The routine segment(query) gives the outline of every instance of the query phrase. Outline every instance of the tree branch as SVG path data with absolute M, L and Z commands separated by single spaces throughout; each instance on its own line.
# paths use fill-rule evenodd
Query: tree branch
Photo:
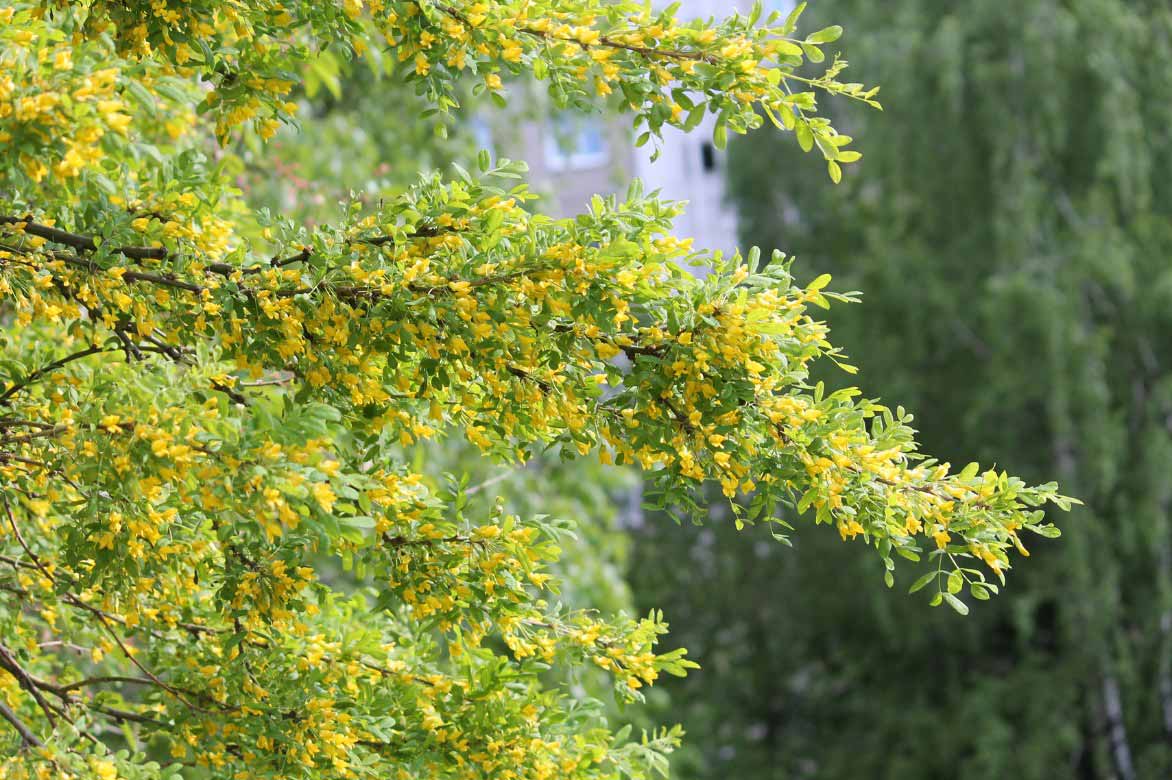
M 10 397 L 29 385 L 55 370 L 73 361 L 109 350 L 102 346 L 91 346 L 90 348 L 74 353 L 33 371 L 21 381 L 16 383 L 0 395 L 0 404 L 5 404 Z
M 26 218 L 0 216 L 0 224 L 24 224 L 23 232 L 56 243 L 71 247 L 79 251 L 96 251 L 99 247 L 94 237 L 70 232 L 34 222 Z M 112 251 L 133 259 L 165 259 L 168 253 L 164 248 L 158 247 L 127 246 L 117 247 Z
M 559 36 L 545 31 L 518 25 L 517 31 L 531 36 L 553 41 L 575 45 L 585 50 L 594 47 L 599 47 L 625 50 L 639 54 L 648 59 L 669 59 L 698 61 L 712 64 L 716 62 L 716 58 L 703 52 L 674 49 L 662 49 L 622 43 L 609 36 L 600 36 L 596 44 L 584 43 L 574 38 Z M 439 4 L 438 8 L 471 30 L 477 29 L 459 10 L 449 6 Z
M 20 736 L 23 746 L 28 747 L 39 747 L 43 746 L 43 742 L 37 737 L 3 701 L 0 701 L 0 717 L 2 717 L 12 725 Z
M 9 672 L 18 682 L 24 688 L 29 692 L 46 716 L 51 728 L 56 728 L 56 721 L 53 712 L 48 703 L 44 698 L 36 681 L 16 660 L 6 646 L 0 644 L 0 667 Z
M 57 686 L 56 691 L 64 694 L 80 688 L 111 682 L 146 685 L 154 685 L 153 681 L 147 678 L 143 678 L 126 676 L 102 676 L 96 677 L 88 678 L 64 685 Z

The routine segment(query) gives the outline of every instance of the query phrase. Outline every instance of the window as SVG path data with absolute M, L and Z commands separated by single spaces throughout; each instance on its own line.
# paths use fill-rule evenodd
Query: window
M 712 143 L 708 142 L 703 142 L 700 148 L 702 169 L 706 172 L 711 172 L 715 170 L 716 166 L 715 149 Z
M 610 159 L 604 123 L 597 117 L 586 117 L 563 114 L 554 118 L 547 127 L 544 137 L 544 156 L 549 169 L 559 171 L 591 168 L 603 165 Z

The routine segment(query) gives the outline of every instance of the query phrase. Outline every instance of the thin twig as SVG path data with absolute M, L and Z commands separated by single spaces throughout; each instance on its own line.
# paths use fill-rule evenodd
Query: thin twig
M 42 747 L 43 743 L 20 719 L 3 701 L 0 701 L 0 715 L 14 727 L 21 738 L 23 746 Z
M 19 684 L 29 692 L 45 714 L 51 728 L 56 728 L 56 720 L 49 704 L 44 698 L 36 681 L 17 661 L 8 649 L 0 643 L 0 667 L 6 670 L 17 680 Z
M 515 470 L 509 470 L 488 479 L 476 485 L 470 487 L 465 490 L 464 494 L 469 496 L 474 495 L 491 486 L 509 478 L 517 473 Z
M 58 686 L 57 691 L 65 693 L 81 688 L 106 683 L 115 682 L 131 684 L 152 685 L 153 681 L 147 678 L 143 678 L 126 676 L 101 676 L 99 677 L 87 678 L 69 684 Z
M 30 373 L 21 381 L 16 383 L 0 395 L 0 404 L 4 404 L 13 395 L 37 380 L 57 369 L 73 361 L 87 357 L 91 355 L 107 351 L 104 346 L 92 346 L 89 348 L 72 354 L 46 365 Z

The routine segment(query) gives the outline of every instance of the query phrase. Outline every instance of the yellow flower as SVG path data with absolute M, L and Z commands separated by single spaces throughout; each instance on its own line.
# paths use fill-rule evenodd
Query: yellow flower
M 325 512 L 331 512 L 336 500 L 336 495 L 329 484 L 324 482 L 314 484 L 312 488 L 313 497 Z
M 863 526 L 857 520 L 852 520 L 839 524 L 840 535 L 844 540 L 848 539 L 852 539 L 856 536 L 864 532 Z
M 264 140 L 268 140 L 275 135 L 280 126 L 280 122 L 273 118 L 268 118 L 260 122 L 258 128 L 258 132 Z
M 501 56 L 504 61 L 516 63 L 521 61 L 523 50 L 521 46 L 517 41 L 512 40 L 508 40 L 502 45 Z
M 599 31 L 594 29 L 583 27 L 579 27 L 574 33 L 575 40 L 584 45 L 592 45 L 597 43 L 601 40 L 601 35 Z
M 91 766 L 96 776 L 102 780 L 117 780 L 117 770 L 113 763 L 106 761 L 94 760 Z

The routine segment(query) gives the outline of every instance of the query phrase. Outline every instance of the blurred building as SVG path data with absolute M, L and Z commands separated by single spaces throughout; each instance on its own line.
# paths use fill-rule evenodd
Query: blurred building
M 479 128 L 481 147 L 492 147 L 492 137 L 504 130 L 514 138 L 501 146 L 519 148 L 508 155 L 525 159 L 530 165 L 530 182 L 534 189 L 547 197 L 545 211 L 561 217 L 583 212 L 593 194 L 624 193 L 632 177 L 642 179 L 645 192 L 659 191 L 663 199 L 688 202 L 684 214 L 675 221 L 675 234 L 693 238 L 696 249 L 731 250 L 737 246 L 737 219 L 726 197 L 725 173 L 726 153 L 716 148 L 712 141 L 715 119 L 710 114 L 690 133 L 665 127 L 657 159 L 652 163 L 653 143 L 635 149 L 629 115 L 588 115 L 567 113 L 490 131 L 486 124 Z M 684 0 L 677 15 L 683 19 L 727 16 L 735 12 L 747 14 L 752 10 L 752 0 Z M 788 12 L 793 6 L 792 0 L 766 0 L 764 14 L 774 11 Z
M 522 147 L 518 156 L 529 164 L 531 186 L 547 198 L 544 210 L 555 216 L 569 216 L 583 212 L 593 194 L 623 193 L 634 173 L 636 156 L 630 133 L 629 120 L 574 112 L 565 112 L 537 120 L 523 123 L 518 130 Z
M 716 149 L 712 139 L 716 118 L 707 113 L 702 122 L 689 133 L 672 128 L 664 128 L 658 158 L 652 163 L 653 146 L 649 144 L 634 151 L 632 175 L 644 181 L 646 191 L 660 190 L 665 199 L 689 202 L 686 211 L 675 221 L 675 233 L 681 237 L 692 237 L 696 248 L 730 251 L 737 246 L 737 223 L 735 213 L 726 197 L 725 151 Z M 678 13 L 681 18 L 723 17 L 736 13 L 748 14 L 752 8 L 752 0 L 683 0 Z M 777 3 L 788 5 L 788 0 L 773 0 Z

